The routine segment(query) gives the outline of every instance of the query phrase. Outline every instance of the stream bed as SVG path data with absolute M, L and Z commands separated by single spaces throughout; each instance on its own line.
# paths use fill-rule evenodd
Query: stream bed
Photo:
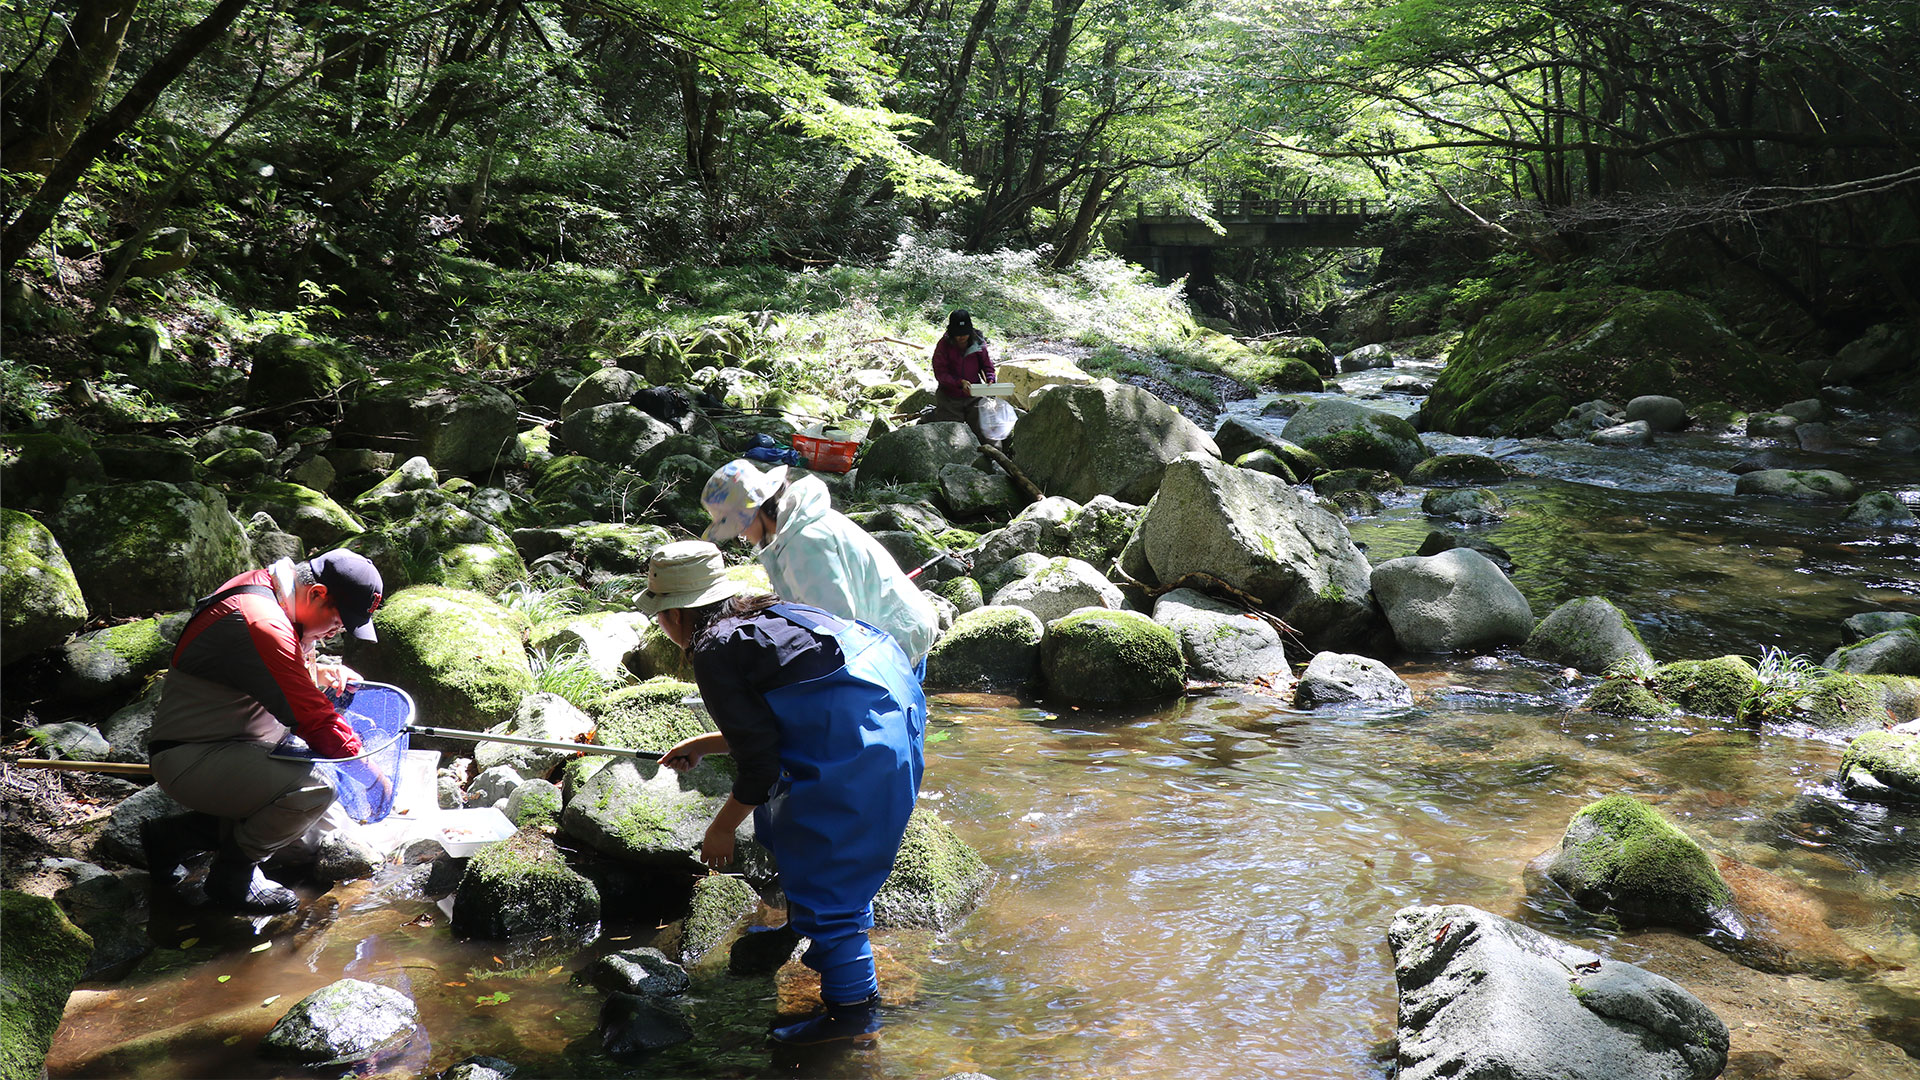
M 598 941 L 497 943 L 456 941 L 439 906 L 395 892 L 388 877 L 339 887 L 308 906 L 301 925 L 259 938 L 249 924 L 179 910 L 154 912 L 155 954 L 121 982 L 82 985 L 49 1058 L 51 1076 L 231 1077 L 344 1075 L 278 1065 L 256 1056 L 259 1039 L 296 997 L 348 975 L 403 988 L 420 1004 L 423 1029 L 403 1056 L 353 1075 L 424 1076 L 477 1053 L 508 1059 L 526 1076 L 937 1078 L 967 1070 L 1014 1078 L 1201 1077 L 1371 1078 L 1389 1076 L 1396 990 L 1384 932 L 1396 909 L 1413 904 L 1470 903 L 1668 976 L 1705 1000 L 1733 1031 L 1728 1077 L 1920 1078 L 1920 814 L 1846 801 L 1832 784 L 1843 745 L 1805 731 L 1682 716 L 1651 724 L 1578 711 L 1590 682 L 1504 652 L 1484 657 L 1404 657 L 1393 665 L 1416 691 L 1412 709 L 1302 712 L 1245 692 L 1193 696 L 1153 712 L 1095 713 L 1010 698 L 950 696 L 934 699 L 924 799 L 978 849 L 996 875 L 982 907 L 941 940 L 881 934 L 882 979 L 919 980 L 872 1048 L 818 1057 L 776 1058 L 763 1042 L 776 997 L 769 979 L 698 976 L 686 1003 L 695 1041 L 636 1062 L 606 1059 L 594 1034 L 601 994 L 571 980 L 599 954 L 649 942 L 657 927 L 609 896 Z M 1842 528 L 1839 508 L 1734 497 L 1727 466 L 1759 445 L 1732 435 L 1669 436 L 1650 450 L 1602 450 L 1577 444 L 1430 438 L 1435 451 L 1477 450 L 1508 458 L 1524 475 L 1499 489 L 1511 515 L 1478 532 L 1508 550 L 1537 617 L 1577 595 L 1604 595 L 1628 611 L 1662 661 L 1781 648 L 1819 660 L 1840 643 L 1840 620 L 1862 610 L 1920 611 L 1920 533 Z M 1783 974 L 1757 970 L 1694 936 L 1621 926 L 1525 889 L 1525 869 L 1585 803 L 1623 791 L 1646 799 L 1711 850 L 1772 875 L 1810 903 L 1825 928 L 1873 965 Z M 1374 563 L 1413 552 L 1431 527 L 1413 491 L 1349 526 Z M 1866 440 L 1830 467 L 1920 502 L 1920 458 L 1880 456 Z

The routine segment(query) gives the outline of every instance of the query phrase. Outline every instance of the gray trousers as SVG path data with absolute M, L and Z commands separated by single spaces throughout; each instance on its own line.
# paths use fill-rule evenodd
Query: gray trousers
M 964 422 L 982 444 L 991 443 L 982 430 L 979 412 L 980 398 L 951 398 L 936 392 L 933 411 L 922 422 Z
M 334 800 L 334 790 L 320 771 L 310 764 L 268 757 L 272 746 L 245 741 L 180 744 L 153 756 L 151 763 L 155 779 L 163 791 L 186 807 L 233 822 L 231 841 L 241 853 L 256 862 L 264 861 L 282 848 L 300 839 L 325 813 Z

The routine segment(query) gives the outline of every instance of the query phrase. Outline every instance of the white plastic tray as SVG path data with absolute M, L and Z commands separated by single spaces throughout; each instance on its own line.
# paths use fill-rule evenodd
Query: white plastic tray
M 987 384 L 968 384 L 972 397 L 1010 397 L 1015 395 L 1016 391 L 1015 384 L 1006 382 L 998 382 Z
M 512 836 L 516 830 L 510 820 L 499 809 L 489 806 L 469 809 L 442 810 L 429 819 L 433 838 L 439 841 L 448 854 L 455 857 L 468 857 L 483 848 Z

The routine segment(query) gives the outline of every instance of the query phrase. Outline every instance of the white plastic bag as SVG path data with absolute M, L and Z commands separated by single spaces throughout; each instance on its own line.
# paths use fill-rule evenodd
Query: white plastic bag
M 1006 439 L 1013 429 L 1017 418 L 1014 408 L 1002 398 L 994 397 L 980 398 L 978 406 L 980 425 L 983 433 L 987 438 L 996 442 Z

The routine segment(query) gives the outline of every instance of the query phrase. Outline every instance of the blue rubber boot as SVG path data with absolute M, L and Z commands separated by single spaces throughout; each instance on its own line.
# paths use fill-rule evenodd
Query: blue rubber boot
M 881 1026 L 880 999 L 877 993 L 862 1001 L 849 1004 L 827 1004 L 822 1012 L 808 1019 L 773 1029 L 771 1036 L 774 1041 L 790 1047 L 814 1046 L 839 1041 L 863 1041 L 873 1038 Z

